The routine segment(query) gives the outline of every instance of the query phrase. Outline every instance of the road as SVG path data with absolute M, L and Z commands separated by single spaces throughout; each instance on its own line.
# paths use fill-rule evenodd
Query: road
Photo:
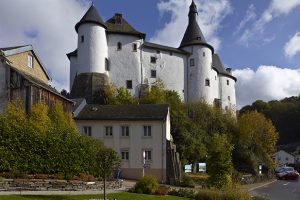
M 266 197 L 271 200 L 300 200 L 300 189 L 299 191 L 300 185 L 300 181 L 289 181 L 279 180 L 272 183 L 270 184 L 250 191 L 251 196 L 259 196 Z

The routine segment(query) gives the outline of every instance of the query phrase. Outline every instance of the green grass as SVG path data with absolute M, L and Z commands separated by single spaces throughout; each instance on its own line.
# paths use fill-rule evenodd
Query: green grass
M 70 195 L 52 196 L 43 196 L 27 195 L 23 196 L 17 195 L 12 195 L 10 196 L 0 196 L 0 200 L 80 200 L 99 199 L 103 199 L 103 195 L 74 195 L 68 196 Z M 108 199 L 112 199 L 116 198 L 118 200 L 136 200 L 134 199 L 143 200 L 189 200 L 186 198 L 184 198 L 172 196 L 164 196 L 146 195 L 142 194 L 126 193 L 115 193 L 113 194 L 108 194 Z

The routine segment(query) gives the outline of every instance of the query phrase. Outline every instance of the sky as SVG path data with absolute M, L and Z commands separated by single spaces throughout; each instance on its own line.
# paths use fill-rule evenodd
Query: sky
M 237 77 L 236 92 L 238 109 L 259 99 L 264 101 L 277 100 L 291 96 L 299 96 L 300 90 L 300 0 L 194 0 L 198 8 L 198 22 L 207 42 L 213 46 L 221 58 L 225 66 L 233 69 L 233 74 Z M 52 78 L 52 85 L 58 90 L 65 89 L 69 90 L 69 61 L 66 54 L 76 49 L 77 43 L 77 35 L 74 27 L 88 9 L 93 1 L 87 0 L 0 0 L 0 47 L 5 47 L 19 45 L 32 44 L 40 59 Z M 106 21 L 116 13 L 122 13 L 124 18 L 136 29 L 147 34 L 145 40 L 174 47 L 179 46 L 188 22 L 188 9 L 192 0 L 95 0 L 93 2 L 102 18 Z

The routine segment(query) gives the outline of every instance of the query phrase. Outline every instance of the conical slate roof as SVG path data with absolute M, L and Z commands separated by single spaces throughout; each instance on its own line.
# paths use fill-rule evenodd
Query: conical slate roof
M 218 73 L 226 76 L 230 77 L 236 81 L 237 81 L 236 77 L 235 77 L 225 69 L 225 67 L 222 62 L 218 54 L 213 54 L 212 57 L 212 65 L 214 69 L 218 71 Z
M 96 7 L 95 9 L 94 5 L 91 5 L 91 6 L 82 18 L 75 26 L 75 29 L 78 33 L 78 30 L 79 26 L 85 23 L 92 23 L 97 24 L 105 28 L 106 30 L 106 26 L 104 22 L 98 13 Z
M 198 14 L 196 4 L 192 1 L 189 12 L 189 23 L 185 32 L 184 36 L 180 45 L 180 48 L 183 47 L 196 44 L 200 44 L 204 45 L 208 47 L 214 52 L 214 50 L 212 46 L 207 43 L 201 30 L 198 24 L 197 19 Z

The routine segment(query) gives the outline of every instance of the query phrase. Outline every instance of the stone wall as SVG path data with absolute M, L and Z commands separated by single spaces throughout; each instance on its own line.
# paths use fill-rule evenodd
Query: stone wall
M 0 191 L 75 191 L 98 190 L 103 190 L 103 181 L 87 182 L 80 181 L 74 180 L 68 181 L 64 180 L 40 179 L 2 179 L 4 180 L 0 180 Z M 106 186 L 107 189 L 118 189 L 122 187 L 122 181 L 107 181 Z

